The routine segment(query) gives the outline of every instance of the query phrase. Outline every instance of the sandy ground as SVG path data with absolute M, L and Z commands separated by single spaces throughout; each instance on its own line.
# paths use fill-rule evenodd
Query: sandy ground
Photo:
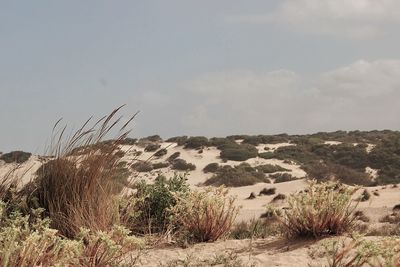
M 287 241 L 281 238 L 266 238 L 268 239 L 250 240 L 232 240 L 220 241 L 213 243 L 207 243 L 197 244 L 185 249 L 173 247 L 173 248 L 152 249 L 144 252 L 140 259 L 140 266 L 148 267 L 157 266 L 195 266 L 193 265 L 184 265 L 184 263 L 190 263 L 192 264 L 207 261 L 212 261 L 217 257 L 222 256 L 229 257 L 229 255 L 235 255 L 236 259 L 241 261 L 244 266 L 310 266 L 324 266 L 327 262 L 325 258 L 314 256 L 315 252 L 322 246 L 318 243 L 323 241 L 316 242 L 307 240 L 299 241 Z M 201 266 L 208 266 L 206 264 Z

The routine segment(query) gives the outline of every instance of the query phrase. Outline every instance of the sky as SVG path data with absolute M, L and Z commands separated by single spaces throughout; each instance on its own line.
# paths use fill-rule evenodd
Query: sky
M 43 151 L 55 122 L 60 118 L 72 128 L 80 126 L 89 116 L 101 117 L 122 104 L 127 104 L 121 113 L 127 117 L 140 110 L 134 122 L 131 137 L 137 137 L 158 134 L 165 138 L 180 135 L 225 136 L 235 134 L 272 134 L 283 133 L 300 134 L 324 131 L 347 130 L 399 129 L 400 100 L 400 1 L 396 0 L 204 0 L 200 1 L 188 0 L 126 0 L 12 1 L 0 0 L 0 152 L 20 149 L 38 153 Z

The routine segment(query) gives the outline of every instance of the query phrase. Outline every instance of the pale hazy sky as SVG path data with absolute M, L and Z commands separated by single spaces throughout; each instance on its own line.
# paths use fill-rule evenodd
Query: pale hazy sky
M 0 1 L 0 151 L 20 149 L 41 153 L 54 123 L 60 116 L 71 125 L 77 126 L 91 115 L 103 115 L 121 104 L 128 104 L 123 113 L 127 115 L 141 111 L 135 122 L 133 136 L 156 134 L 166 137 L 177 135 L 222 136 L 241 133 L 257 134 L 292 133 L 307 133 L 321 131 L 346 130 L 399 129 L 400 97 L 400 0 L 267 0 L 257 1 L 211 0 L 107 1 L 103 0 L 79 1 Z

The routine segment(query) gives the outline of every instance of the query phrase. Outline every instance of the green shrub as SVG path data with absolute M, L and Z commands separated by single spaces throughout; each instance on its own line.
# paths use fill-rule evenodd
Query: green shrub
M 174 223 L 178 227 L 178 231 L 184 240 L 200 242 L 212 242 L 217 240 L 227 234 L 232 227 L 239 210 L 235 204 L 236 198 L 228 195 L 228 190 L 222 187 L 217 188 L 209 187 L 201 191 L 193 191 L 181 194 L 177 194 L 176 199 L 177 202 L 175 206 L 170 209 L 173 216 Z
M 175 176 L 169 179 L 168 179 L 163 176 L 159 176 L 155 179 L 154 184 L 148 184 L 144 181 L 139 182 L 137 185 L 137 194 L 133 196 L 133 200 L 126 205 L 134 205 L 133 213 L 133 217 L 124 219 L 125 223 L 129 228 L 138 233 L 143 234 L 160 233 L 168 230 L 170 226 L 170 216 L 169 209 L 173 207 L 176 203 L 176 199 L 174 198 L 174 194 L 179 193 L 185 193 L 189 191 L 189 188 L 186 182 L 187 180 L 185 176 Z M 121 207 L 123 216 L 126 217 L 127 210 L 127 206 Z
M 176 159 L 172 161 L 172 169 L 182 171 L 192 171 L 196 169 L 196 166 L 194 164 L 186 162 L 185 160 L 181 159 Z
M 145 147 L 144 151 L 147 152 L 153 152 L 158 150 L 161 146 L 162 145 L 156 144 L 149 144 Z
M 142 141 L 158 142 L 162 142 L 163 141 L 161 137 L 158 135 L 153 135 L 139 139 Z
M 204 173 L 215 173 L 219 168 L 219 164 L 217 163 L 210 163 L 204 167 L 203 170 Z
M 284 168 L 278 165 L 266 164 L 262 165 L 261 165 L 254 167 L 258 170 L 264 173 L 270 173 L 286 171 L 291 171 L 289 170 Z
M 207 138 L 203 136 L 196 136 L 194 137 L 189 137 L 185 143 L 185 144 L 184 148 L 189 149 L 198 149 L 208 145 L 208 138 Z
M 266 178 L 264 174 L 251 167 L 248 163 L 243 163 L 237 166 L 233 167 L 228 165 L 220 167 L 214 175 L 205 182 L 205 185 L 210 185 L 217 186 L 224 185 L 230 187 L 237 187 L 251 185 L 262 182 L 269 182 L 268 178 Z
M 0 160 L 2 160 L 7 163 L 12 163 L 14 162 L 19 164 L 22 163 L 26 162 L 31 156 L 31 153 L 20 151 L 14 151 L 0 155 Z
M 352 205 L 352 197 L 356 189 L 352 189 L 337 183 L 324 183 L 318 184 L 314 181 L 312 181 L 306 191 L 292 195 L 288 200 L 289 209 L 285 210 L 283 225 L 286 229 L 288 236 L 295 237 L 317 237 L 327 235 L 332 235 L 341 234 L 354 228 L 354 217 L 352 214 L 356 207 Z
M 275 183 L 279 183 L 291 181 L 296 180 L 297 178 L 288 173 L 276 173 L 278 174 L 274 174 L 270 175 L 270 177 L 275 179 L 274 182 Z
M 257 157 L 258 153 L 258 151 L 254 146 L 244 144 L 246 145 L 237 145 L 227 146 L 223 147 L 219 156 L 223 159 L 237 161 L 244 161 L 248 159 Z
M 310 178 L 315 179 L 319 181 L 329 181 L 335 179 L 347 184 L 354 185 L 354 184 L 359 185 L 368 186 L 373 184 L 369 176 L 364 172 L 360 172 L 350 168 L 340 165 L 329 163 L 314 163 L 312 164 L 308 164 L 303 167 L 307 174 Z
M 271 159 L 275 157 L 275 154 L 272 152 L 261 152 L 263 153 L 259 153 L 258 156 L 265 159 Z
M 167 152 L 168 154 L 167 149 L 164 148 L 159 150 L 155 153 L 154 152 L 154 156 L 159 157 L 161 157 L 167 154 Z
M 208 145 L 211 146 L 217 147 L 219 149 L 226 146 L 234 145 L 236 144 L 234 140 L 226 138 L 225 138 L 213 137 L 215 138 L 210 138 Z
M 173 137 L 166 140 L 166 142 L 177 143 L 178 146 L 182 146 L 185 145 L 186 142 L 188 138 L 187 136 L 176 136 L 178 137 Z

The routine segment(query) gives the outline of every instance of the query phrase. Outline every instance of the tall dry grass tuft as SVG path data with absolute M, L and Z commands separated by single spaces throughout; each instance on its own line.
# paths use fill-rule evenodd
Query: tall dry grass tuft
M 34 192 L 31 197 L 36 197 L 40 207 L 45 209 L 52 222 L 52 227 L 58 229 L 60 233 L 68 237 L 75 237 L 80 228 L 105 231 L 110 230 L 112 225 L 118 222 L 118 204 L 115 197 L 121 188 L 119 181 L 120 170 L 118 166 L 120 155 L 117 154 L 119 145 L 129 132 L 126 128 L 135 116 L 132 117 L 118 129 L 123 117 L 115 117 L 122 107 L 121 106 L 90 126 L 91 119 L 87 120 L 80 129 L 67 138 L 65 134 L 67 127 L 63 127 L 56 131 L 60 123 L 58 121 L 53 129 L 53 136 L 49 151 L 54 159 L 46 163 L 38 170 L 36 179 L 34 183 Z M 103 138 L 115 130 L 118 130 L 117 137 L 111 141 L 103 142 Z
M 289 207 L 286 211 L 282 223 L 289 237 L 317 237 L 327 235 L 331 235 L 340 234 L 348 231 L 353 228 L 355 219 L 352 214 L 357 206 L 352 204 L 352 197 L 357 188 L 352 188 L 336 183 L 327 182 L 319 184 L 312 180 L 307 191 L 292 195 L 288 200 Z
M 203 242 L 212 242 L 217 240 L 229 232 L 232 227 L 239 210 L 239 209 L 235 204 L 236 198 L 228 195 L 228 189 L 221 187 L 214 188 L 212 187 L 208 187 L 200 191 L 192 191 L 178 195 L 176 204 L 170 211 L 174 219 L 175 224 L 178 228 L 178 230 L 184 237 L 190 241 Z

